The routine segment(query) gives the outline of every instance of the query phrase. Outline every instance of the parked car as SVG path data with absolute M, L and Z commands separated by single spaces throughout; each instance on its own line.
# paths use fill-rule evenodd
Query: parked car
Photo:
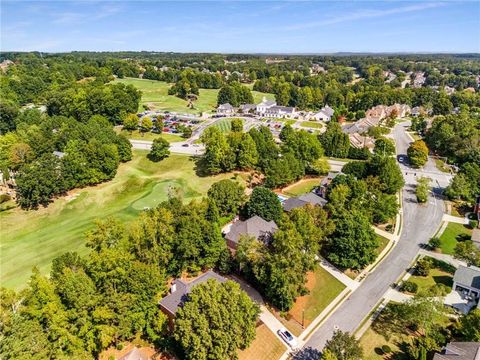
M 292 349 L 296 349 L 298 347 L 298 343 L 294 336 L 287 330 L 284 328 L 280 328 L 282 329 L 278 330 L 278 334 Z

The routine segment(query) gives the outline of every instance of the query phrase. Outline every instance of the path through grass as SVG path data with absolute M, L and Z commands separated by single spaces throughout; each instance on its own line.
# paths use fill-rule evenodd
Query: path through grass
M 67 251 L 76 251 L 83 254 L 88 251 L 84 245 L 84 233 L 94 226 L 95 218 L 104 219 L 109 216 L 113 216 L 125 222 L 133 220 L 145 207 L 153 207 L 167 198 L 169 188 L 176 187 L 187 202 L 205 195 L 212 183 L 232 176 L 232 174 L 224 174 L 213 177 L 198 177 L 195 172 L 193 159 L 187 156 L 173 155 L 157 164 L 146 159 L 146 151 L 135 150 L 133 160 L 120 166 L 116 177 L 111 181 L 97 186 L 73 191 L 69 196 L 57 199 L 47 208 L 42 208 L 36 211 L 23 211 L 18 208 L 0 213 L 0 221 L 2 225 L 0 229 L 1 245 L 0 257 L 1 269 L 0 278 L 2 286 L 17 288 L 25 285 L 33 266 L 38 266 L 43 273 L 48 272 L 52 259 Z

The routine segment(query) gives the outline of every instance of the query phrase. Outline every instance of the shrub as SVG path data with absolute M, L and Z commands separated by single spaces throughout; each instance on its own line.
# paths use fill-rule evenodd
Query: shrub
M 470 220 L 469 225 L 472 229 L 474 229 L 478 227 L 478 220 Z
M 432 249 L 436 249 L 440 247 L 440 238 L 436 237 L 432 237 L 429 242 L 429 245 Z
M 441 296 L 445 296 L 450 292 L 450 288 L 444 284 L 436 284 L 432 286 L 428 289 L 428 291 L 429 295 L 434 297 Z
M 418 285 L 416 283 L 406 280 L 408 281 L 404 281 L 401 286 L 401 291 L 403 292 L 416 293 L 418 289 Z
M 432 267 L 432 265 L 431 261 L 427 258 L 422 258 L 417 262 L 416 269 L 416 273 L 420 276 L 424 276 L 424 277 L 428 276 L 429 272 Z
M 11 196 L 7 194 L 0 194 L 0 204 L 2 204 L 11 200 Z
M 383 353 L 386 354 L 391 353 L 392 351 L 390 347 L 391 346 L 386 345 L 382 345 L 382 347 L 381 348 Z

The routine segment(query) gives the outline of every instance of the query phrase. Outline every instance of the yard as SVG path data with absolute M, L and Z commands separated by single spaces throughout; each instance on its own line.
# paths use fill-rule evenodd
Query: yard
M 300 180 L 297 182 L 282 189 L 282 193 L 286 195 L 294 197 L 303 194 L 310 192 L 315 186 L 319 186 L 322 177 L 316 177 L 314 178 L 309 178 Z
M 186 140 L 179 135 L 176 135 L 167 133 L 157 134 L 159 133 L 147 132 L 142 132 L 137 130 L 133 131 L 122 130 L 118 132 L 123 135 L 129 139 L 135 140 L 139 140 L 152 141 L 157 138 L 161 137 L 165 139 L 170 143 L 183 141 Z
M 462 224 L 455 223 L 449 222 L 445 230 L 440 237 L 440 248 L 443 254 L 454 254 L 454 250 L 456 245 L 459 241 L 463 241 L 471 239 L 472 232 L 473 231 L 466 226 Z
M 135 150 L 132 161 L 120 165 L 116 177 L 111 181 L 96 186 L 72 191 L 69 195 L 55 200 L 49 207 L 33 211 L 24 211 L 17 208 L 0 213 L 2 246 L 0 257 L 2 286 L 17 288 L 23 286 L 30 275 L 33 266 L 38 266 L 43 273 L 48 272 L 52 259 L 67 251 L 76 251 L 83 254 L 88 251 L 84 245 L 84 233 L 93 227 L 95 219 L 113 216 L 125 222 L 133 220 L 145 207 L 152 207 L 167 199 L 168 190 L 173 187 L 177 189 L 186 201 L 202 197 L 213 183 L 219 180 L 232 177 L 232 174 L 224 174 L 213 177 L 198 177 L 195 171 L 195 164 L 191 156 L 173 155 L 157 164 L 146 159 L 147 151 Z
M 274 360 L 279 359 L 286 349 L 286 346 L 269 330 L 267 326 L 262 323 L 256 329 L 256 338 L 248 348 L 242 351 L 239 351 L 238 356 L 239 360 Z
M 360 340 L 360 344 L 364 351 L 364 360 L 383 360 L 385 357 L 381 349 L 385 345 L 389 347 L 394 355 L 393 359 L 404 360 L 409 359 L 407 355 L 401 352 L 399 346 L 401 342 L 396 336 L 388 340 L 381 334 L 378 333 L 370 327 L 363 335 Z
M 114 81 L 133 85 L 142 91 L 142 99 L 139 107 L 139 111 L 143 111 L 143 104 L 156 110 L 167 111 L 181 113 L 186 113 L 197 114 L 201 112 L 206 112 L 215 111 L 219 89 L 200 89 L 198 100 L 194 102 L 194 108 L 192 109 L 187 107 L 188 101 L 179 98 L 168 94 L 168 90 L 172 84 L 160 81 L 135 78 L 126 78 L 122 79 L 117 79 Z M 260 92 L 252 91 L 255 103 L 260 103 L 264 95 L 270 99 L 274 99 L 274 95 Z
M 319 129 L 323 128 L 323 124 L 319 122 L 313 121 L 304 121 L 299 124 L 303 127 L 306 127 Z
M 232 119 L 230 118 L 223 118 L 217 121 L 212 125 L 211 126 L 217 127 L 221 132 L 226 133 L 230 132 L 231 130 L 231 125 Z
M 302 312 L 304 319 L 304 327 L 306 327 L 342 292 L 345 287 L 342 283 L 319 266 L 314 272 L 307 273 L 307 282 L 306 286 L 310 293 L 304 296 L 298 297 L 294 305 L 286 315 L 285 317 L 280 316 L 279 312 L 274 311 L 274 315 L 296 336 L 299 336 L 303 330 L 302 325 Z
M 432 268 L 429 272 L 428 276 L 412 275 L 408 280 L 416 284 L 417 284 L 418 288 L 417 292 L 424 291 L 429 289 L 438 284 L 442 284 L 446 286 L 451 289 L 453 282 L 453 276 L 455 272 L 455 268 L 448 264 L 442 261 L 434 259 L 429 257 L 432 262 Z

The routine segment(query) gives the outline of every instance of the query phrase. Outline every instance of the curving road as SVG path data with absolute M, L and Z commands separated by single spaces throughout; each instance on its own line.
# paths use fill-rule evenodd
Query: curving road
M 331 338 L 335 330 L 339 329 L 343 331 L 354 332 L 363 320 L 383 297 L 385 293 L 407 268 L 416 256 L 420 249 L 420 244 L 425 243 L 433 236 L 441 222 L 443 214 L 443 202 L 438 195 L 440 189 L 435 187 L 426 205 L 419 205 L 416 201 L 414 191 L 417 177 L 422 175 L 433 177 L 435 186 L 447 186 L 450 177 L 436 170 L 434 162 L 430 159 L 424 170 L 413 170 L 400 162 L 400 166 L 403 172 L 406 184 L 402 191 L 403 203 L 403 219 L 402 232 L 398 243 L 384 260 L 362 283 L 349 297 L 312 335 L 304 345 L 304 350 L 313 349 L 322 350 L 327 340 Z M 396 143 L 397 155 L 402 155 L 406 158 L 407 149 L 411 141 L 405 130 L 408 124 L 402 123 L 395 126 L 393 133 Z

